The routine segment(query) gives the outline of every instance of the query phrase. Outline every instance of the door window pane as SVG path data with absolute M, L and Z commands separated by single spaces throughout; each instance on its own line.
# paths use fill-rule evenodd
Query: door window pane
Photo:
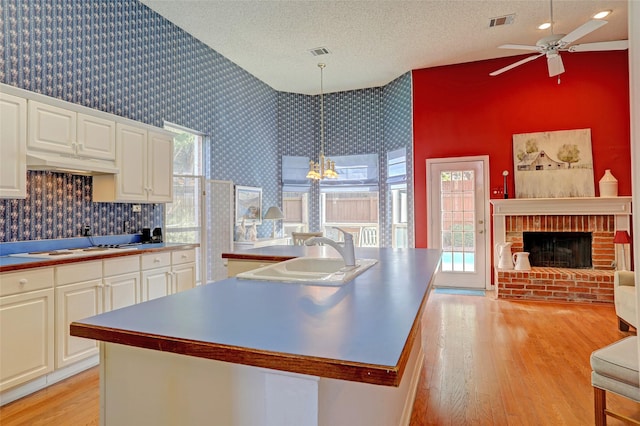
M 473 170 L 464 171 L 444 171 L 440 173 L 441 203 L 441 247 L 443 251 L 442 266 L 442 271 L 475 272 L 475 196 L 474 192 L 475 184 L 475 174 Z

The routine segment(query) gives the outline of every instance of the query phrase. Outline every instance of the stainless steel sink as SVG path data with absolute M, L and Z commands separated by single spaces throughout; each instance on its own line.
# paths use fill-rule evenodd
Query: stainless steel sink
M 256 269 L 238 274 L 236 277 L 241 279 L 304 283 L 337 286 L 347 283 L 366 270 L 377 263 L 377 259 L 356 259 L 356 265 L 351 267 L 346 267 L 342 258 L 324 258 L 302 257 L 269 265 Z

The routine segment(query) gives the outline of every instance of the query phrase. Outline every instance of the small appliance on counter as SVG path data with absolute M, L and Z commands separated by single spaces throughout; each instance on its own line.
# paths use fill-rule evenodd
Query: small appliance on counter
M 143 244 L 146 243 L 151 243 L 152 241 L 151 229 L 149 228 L 143 228 L 142 230 L 141 241 Z
M 155 243 L 159 243 L 163 242 L 162 233 L 162 229 L 158 227 L 157 227 L 153 229 L 152 234 L 151 242 Z

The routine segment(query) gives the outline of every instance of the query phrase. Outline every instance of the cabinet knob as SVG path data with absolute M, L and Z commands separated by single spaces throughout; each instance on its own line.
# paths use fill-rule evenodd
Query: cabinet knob
M 25 278 L 23 278 L 19 280 L 19 284 L 22 285 L 26 285 L 28 282 L 29 281 Z
M 160 258 L 154 258 L 153 262 L 155 263 L 159 263 L 160 262 Z
M 188 258 L 189 257 L 185 254 L 182 254 L 181 258 L 184 259 Z

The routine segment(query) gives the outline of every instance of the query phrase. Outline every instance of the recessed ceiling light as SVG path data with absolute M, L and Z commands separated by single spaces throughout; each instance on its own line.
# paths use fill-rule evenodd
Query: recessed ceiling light
M 551 23 L 550 22 L 546 22 L 538 26 L 538 29 L 543 30 L 547 29 L 551 27 Z
M 592 17 L 595 19 L 602 19 L 609 15 L 612 11 L 610 10 L 606 10 L 597 13 Z

